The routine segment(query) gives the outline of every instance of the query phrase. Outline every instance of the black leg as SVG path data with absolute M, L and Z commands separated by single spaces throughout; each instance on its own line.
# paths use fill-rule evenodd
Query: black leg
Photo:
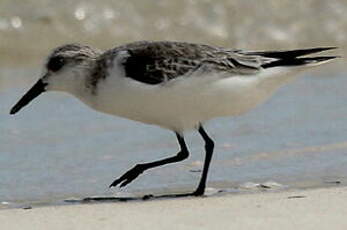
M 120 177 L 113 182 L 110 186 L 110 187 L 117 186 L 119 183 L 121 188 L 125 186 L 131 182 L 141 174 L 145 171 L 149 169 L 167 164 L 182 161 L 188 157 L 189 156 L 189 152 L 184 140 L 184 139 L 180 134 L 176 133 L 177 139 L 181 149 L 179 153 L 175 156 L 156 161 L 148 163 L 138 164 L 133 167 Z
M 208 135 L 205 131 L 201 124 L 198 130 L 200 134 L 203 138 L 205 142 L 205 147 L 206 155 L 202 174 L 198 187 L 192 195 L 199 196 L 203 195 L 205 190 L 207 177 L 209 168 L 213 153 L 214 146 L 214 142 L 213 141 Z

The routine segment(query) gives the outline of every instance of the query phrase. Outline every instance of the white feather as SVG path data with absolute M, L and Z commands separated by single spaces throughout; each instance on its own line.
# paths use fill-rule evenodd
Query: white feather
M 274 91 L 294 77 L 292 75 L 288 75 L 287 68 L 273 68 L 270 70 L 266 70 L 255 75 L 227 76 L 223 76 L 220 74 L 196 75 L 192 75 L 180 77 L 165 84 L 149 85 L 135 81 L 133 79 L 125 77 L 123 70 L 119 65 L 115 65 L 109 72 L 110 76 L 100 83 L 96 95 L 92 97 L 79 96 L 80 99 L 95 109 L 102 112 L 123 117 L 133 120 L 156 125 L 179 132 L 195 128 L 202 122 L 218 117 L 229 116 L 236 116 L 244 113 L 255 107 L 271 96 Z

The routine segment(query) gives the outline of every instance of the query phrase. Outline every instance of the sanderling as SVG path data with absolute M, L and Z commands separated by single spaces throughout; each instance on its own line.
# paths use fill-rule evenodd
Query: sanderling
M 224 48 L 207 45 L 180 42 L 158 41 L 144 41 L 127 44 L 104 52 L 85 45 L 75 44 L 64 45 L 55 49 L 48 57 L 44 74 L 37 82 L 19 101 L 11 110 L 10 114 L 14 114 L 36 97 L 45 91 L 63 91 L 73 95 L 92 108 L 102 112 L 149 124 L 157 125 L 175 132 L 181 150 L 174 156 L 148 163 L 137 164 L 113 182 L 110 186 L 126 186 L 146 170 L 167 164 L 182 161 L 190 155 L 184 139 L 184 131 L 196 129 L 205 141 L 205 147 L 206 155 L 200 181 L 196 190 L 186 195 L 204 195 L 208 171 L 214 148 L 214 143 L 203 128 L 203 123 L 213 118 L 227 116 L 235 116 L 245 113 L 267 99 L 278 88 L 294 78 L 296 72 L 311 66 L 319 65 L 333 59 L 338 56 L 322 56 L 306 57 L 305 55 L 326 51 L 337 47 L 328 47 L 280 51 L 248 51 Z

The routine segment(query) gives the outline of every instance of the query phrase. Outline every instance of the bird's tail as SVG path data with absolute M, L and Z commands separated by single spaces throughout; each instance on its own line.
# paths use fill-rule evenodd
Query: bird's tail
M 306 57 L 302 57 L 310 54 L 317 53 L 329 50 L 335 49 L 338 47 L 317 47 L 319 48 L 300 49 L 296 50 L 282 51 L 265 51 L 247 52 L 248 55 L 255 55 L 263 57 L 266 61 L 262 63 L 261 67 L 265 69 L 268 68 L 283 66 L 313 66 L 323 64 L 341 56 L 322 56 Z
M 298 73 L 304 70 L 308 67 L 311 67 L 325 63 L 339 57 L 339 56 L 304 56 L 329 50 L 336 49 L 336 47 L 320 47 L 318 48 L 303 49 L 284 51 L 262 51 L 248 52 L 247 55 L 254 55 L 260 57 L 260 66 L 265 70 L 261 72 L 261 78 L 263 78 L 262 87 L 266 88 L 270 91 L 288 83 L 298 77 Z

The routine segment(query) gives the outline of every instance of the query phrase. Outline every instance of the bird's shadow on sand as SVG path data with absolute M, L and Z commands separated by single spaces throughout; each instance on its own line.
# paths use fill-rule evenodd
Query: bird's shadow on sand
M 208 197 L 212 196 L 217 194 L 215 194 L 211 195 L 195 196 L 194 194 L 190 193 L 183 193 L 179 194 L 175 194 L 155 195 L 151 194 L 140 196 L 119 197 L 111 197 L 113 196 L 105 197 L 88 197 L 80 199 L 76 199 L 64 200 L 64 202 L 71 203 L 78 203 L 82 204 L 87 203 L 101 203 L 106 202 L 104 203 L 113 202 L 118 202 L 139 201 L 157 200 L 166 199 L 171 199 L 189 197 L 193 198 L 196 197 Z M 216 193 L 218 194 L 223 192 L 225 191 L 221 190 Z

